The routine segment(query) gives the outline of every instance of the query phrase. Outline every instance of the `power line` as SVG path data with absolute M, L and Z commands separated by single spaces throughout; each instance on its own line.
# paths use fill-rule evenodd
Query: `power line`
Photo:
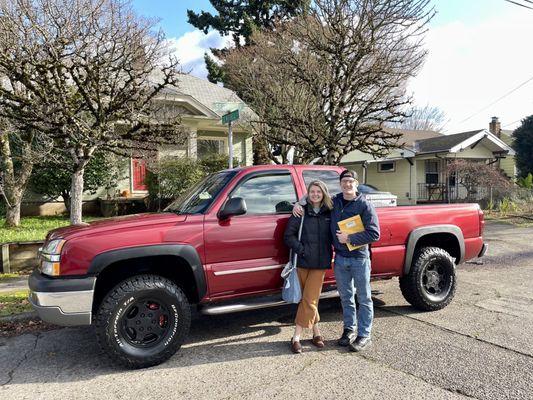
M 522 119 L 521 117 L 520 119 L 510 123 L 503 126 L 503 128 L 510 126 L 516 123 L 521 121 Z
M 503 0 L 505 1 L 522 7 L 533 10 L 533 7 L 528 6 L 514 1 L 512 0 Z M 533 2 L 528 0 L 522 0 L 527 2 L 533 4 Z
M 504 98 L 508 96 L 529 82 L 533 80 L 533 76 L 522 83 L 518 86 L 506 93 L 491 103 L 481 109 L 475 113 L 469 116 L 463 120 L 458 123 L 461 123 L 465 122 L 498 102 Z

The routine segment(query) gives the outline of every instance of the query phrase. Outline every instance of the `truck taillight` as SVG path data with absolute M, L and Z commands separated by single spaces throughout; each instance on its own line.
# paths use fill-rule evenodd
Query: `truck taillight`
M 480 209 L 478 210 L 479 220 L 479 236 L 482 236 L 484 231 L 485 223 L 484 218 L 484 214 L 482 210 Z

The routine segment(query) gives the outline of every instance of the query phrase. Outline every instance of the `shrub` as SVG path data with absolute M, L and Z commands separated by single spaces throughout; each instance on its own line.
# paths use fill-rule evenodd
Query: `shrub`
M 149 194 L 149 200 L 148 208 L 153 211 L 162 209 L 172 201 L 209 174 L 223 170 L 228 168 L 228 155 L 222 155 L 214 154 L 198 160 L 187 158 L 178 158 L 171 156 L 162 157 L 157 163 L 154 162 L 149 164 L 145 182 L 147 186 Z M 238 160 L 234 157 L 234 166 L 238 166 Z
M 198 160 L 198 162 L 202 169 L 205 175 L 208 175 L 212 173 L 217 172 L 221 170 L 227 169 L 228 167 L 229 156 L 221 154 L 215 154 L 208 156 Z M 233 166 L 235 167 L 239 165 L 239 162 L 237 158 L 233 158 Z
M 523 188 L 528 189 L 533 189 L 533 174 L 531 173 L 527 173 L 529 174 L 525 177 L 522 177 L 518 179 L 518 185 Z
M 46 196 L 48 200 L 52 200 L 62 196 L 67 209 L 70 209 L 70 198 L 71 182 L 73 171 L 72 163 L 69 155 L 61 151 L 57 151 L 54 157 L 48 159 L 39 164 L 34 168 L 30 181 L 30 188 L 35 192 Z M 118 181 L 124 177 L 124 173 L 121 169 L 117 157 L 110 153 L 99 152 L 94 155 L 85 168 L 84 179 L 84 189 L 86 193 L 94 194 L 102 186 L 108 190 L 116 186 Z
M 172 200 L 176 198 L 189 188 L 198 182 L 203 178 L 204 174 L 202 167 L 197 161 L 187 158 L 164 157 L 159 160 L 158 165 L 153 165 L 147 173 L 146 178 L 146 184 L 148 188 L 149 196 L 149 209 L 154 210 L 163 208 Z
M 508 197 L 504 197 L 500 202 L 499 209 L 501 213 L 507 214 L 513 208 L 514 204 L 510 198 Z

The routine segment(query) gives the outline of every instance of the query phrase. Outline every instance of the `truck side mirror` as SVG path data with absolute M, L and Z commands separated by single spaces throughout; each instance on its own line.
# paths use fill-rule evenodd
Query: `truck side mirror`
M 235 197 L 229 199 L 225 204 L 223 208 L 218 212 L 218 217 L 220 220 L 224 220 L 230 217 L 230 216 L 241 215 L 245 214 L 247 212 L 247 208 L 246 203 L 244 199 L 240 197 Z

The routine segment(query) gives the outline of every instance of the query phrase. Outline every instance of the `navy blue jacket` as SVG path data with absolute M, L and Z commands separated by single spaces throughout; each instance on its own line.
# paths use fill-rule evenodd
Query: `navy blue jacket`
M 379 240 L 380 236 L 380 229 L 377 214 L 373 205 L 366 199 L 364 195 L 360 194 L 345 205 L 343 203 L 343 195 L 340 193 L 333 197 L 333 202 L 334 206 L 331 215 L 331 230 L 333 237 L 333 243 L 336 253 L 345 257 L 362 258 L 369 257 L 368 244 Z M 353 246 L 365 245 L 361 248 L 349 251 L 346 245 L 339 242 L 336 235 L 337 230 L 339 230 L 338 223 L 340 221 L 355 216 L 360 215 L 365 231 L 349 235 L 349 241 Z
M 298 240 L 298 232 L 301 221 L 300 217 L 291 216 L 289 220 L 285 231 L 284 238 L 285 244 L 298 254 L 297 263 L 297 267 L 301 268 L 316 269 L 327 269 L 331 268 L 332 253 L 332 240 L 330 228 L 330 210 L 325 207 L 320 208 L 319 213 L 315 213 L 310 205 L 304 206 L 305 217 L 303 223 L 302 235 L 300 240 Z

